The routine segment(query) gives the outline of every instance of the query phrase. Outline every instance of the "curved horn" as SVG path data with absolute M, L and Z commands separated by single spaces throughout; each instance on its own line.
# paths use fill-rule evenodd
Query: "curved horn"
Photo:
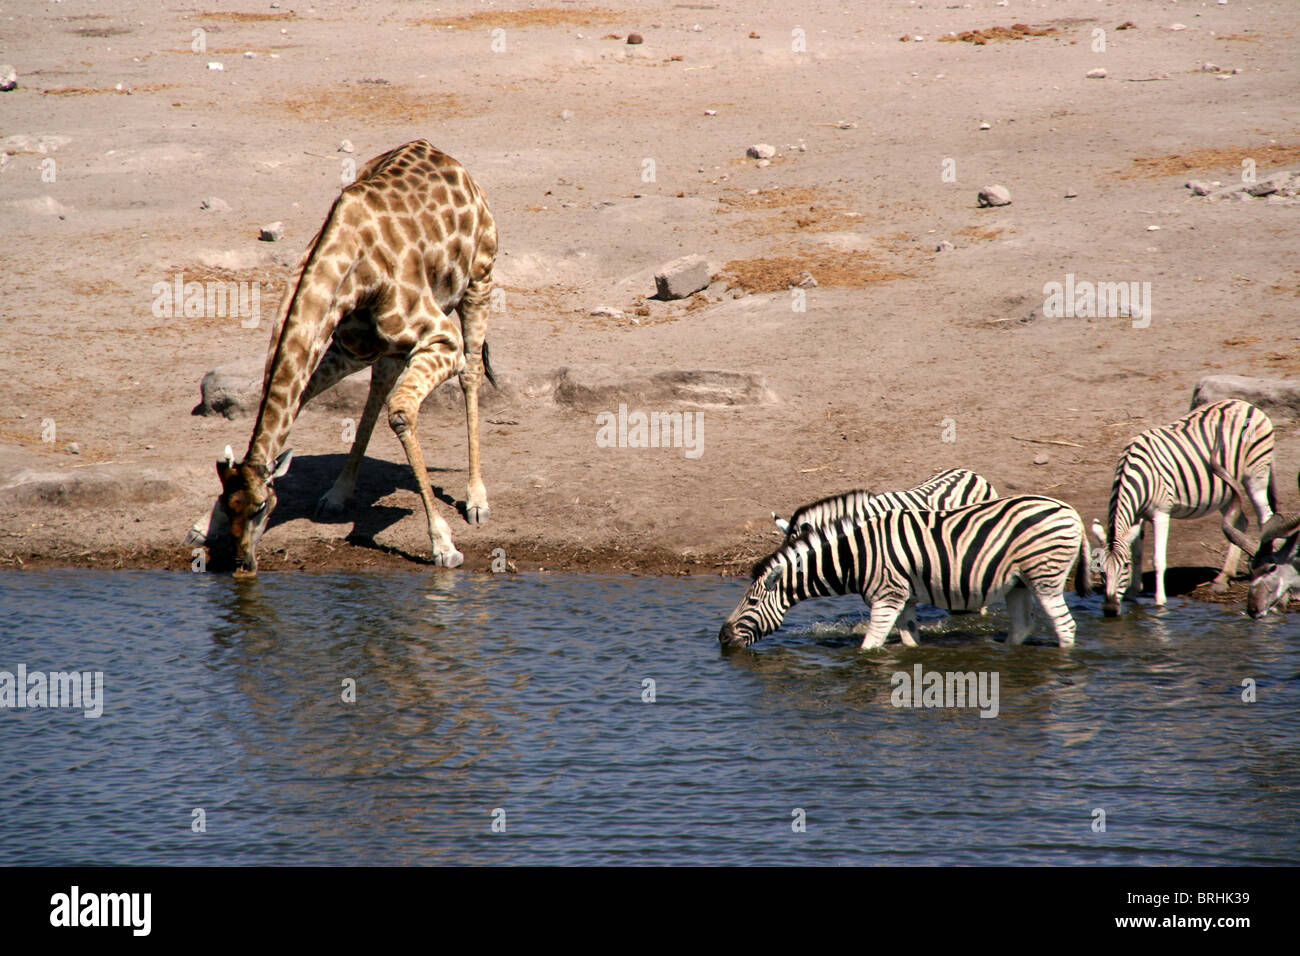
M 1261 532 L 1261 543 L 1290 536 L 1300 525 L 1300 511 L 1293 516 L 1289 517 L 1279 513 L 1275 514 L 1269 518 Z
M 1217 460 L 1211 459 L 1209 463 L 1212 471 L 1231 488 L 1234 496 L 1232 505 L 1223 517 L 1222 524 L 1224 533 L 1230 542 L 1253 559 L 1258 549 L 1243 532 L 1236 528 L 1235 523 L 1242 513 L 1242 504 L 1247 498 L 1246 492 L 1240 483 L 1225 471 Z M 1220 434 L 1220 450 L 1222 447 L 1222 438 Z M 1261 536 L 1261 543 L 1266 539 Z

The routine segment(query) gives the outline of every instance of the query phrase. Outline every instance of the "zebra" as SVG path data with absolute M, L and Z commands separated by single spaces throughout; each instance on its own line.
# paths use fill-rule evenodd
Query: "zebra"
M 1242 483 L 1262 527 L 1269 520 L 1277 503 L 1272 474 L 1274 440 L 1272 424 L 1263 412 L 1243 400 L 1227 400 L 1196 408 L 1172 424 L 1151 429 L 1131 440 L 1123 451 L 1114 474 L 1106 527 L 1094 520 L 1091 528 L 1100 546 L 1095 569 L 1100 571 L 1104 585 L 1103 613 L 1107 616 L 1119 615 L 1121 581 L 1129 581 L 1123 597 L 1134 600 L 1141 589 L 1143 521 L 1149 521 L 1154 529 L 1155 604 L 1166 604 L 1164 577 L 1169 518 L 1196 518 L 1218 509 L 1226 514 L 1234 499 L 1231 486 L 1214 472 L 1215 465 Z M 1212 586 L 1215 591 L 1226 591 L 1228 578 L 1236 571 L 1240 550 L 1231 540 L 1226 560 Z M 1233 519 L 1242 531 L 1248 526 L 1245 517 L 1238 515 Z
M 996 498 L 997 494 L 990 482 L 973 472 L 963 469 L 948 469 L 932 476 L 922 483 L 906 491 L 874 494 L 864 490 L 857 490 L 821 499 L 800 508 L 786 522 L 772 512 L 773 519 L 788 541 L 807 528 L 825 525 L 843 517 L 851 517 L 860 520 L 871 514 L 898 508 L 921 510 L 946 510 Z
M 1252 618 L 1262 617 L 1275 607 L 1286 612 L 1291 590 L 1300 590 L 1300 552 L 1296 549 L 1300 541 L 1300 513 L 1289 516 L 1278 513 L 1273 514 L 1262 527 L 1258 544 L 1252 543 L 1238 526 L 1236 520 L 1241 514 L 1243 501 L 1248 497 L 1241 484 L 1216 465 L 1213 471 L 1233 488 L 1234 502 L 1223 517 L 1223 529 L 1228 539 L 1251 558 L 1251 578 L 1247 599 L 1247 609 Z M 1296 482 L 1300 488 L 1300 473 Z
M 791 605 L 810 597 L 859 592 L 871 608 L 871 620 L 861 648 L 881 647 L 897 620 L 904 645 L 917 644 L 916 602 L 956 611 L 972 611 L 989 602 L 1006 598 L 1012 621 L 1008 642 L 1020 645 L 1031 631 L 1031 596 L 1047 614 L 1061 648 L 1074 644 L 1076 626 L 1062 595 L 1072 564 L 1075 568 L 1075 588 L 1082 597 L 1089 593 L 1089 547 L 1081 519 L 1073 508 L 1058 500 L 1037 496 L 1013 496 L 944 511 L 895 510 L 872 515 L 860 521 L 844 517 L 824 526 L 806 528 L 753 567 L 751 586 L 721 628 L 718 639 L 723 646 L 746 646 L 778 629 Z

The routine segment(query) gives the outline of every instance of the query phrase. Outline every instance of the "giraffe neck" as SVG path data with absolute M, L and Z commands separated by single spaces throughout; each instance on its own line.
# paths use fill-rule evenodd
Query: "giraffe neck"
M 339 256 L 336 245 L 329 255 L 315 255 L 306 263 L 278 335 L 278 341 L 264 379 L 264 390 L 257 418 L 244 461 L 268 467 L 282 451 L 298 413 L 303 394 L 325 350 L 342 313 L 351 303 L 344 300 L 342 285 L 351 274 L 349 257 Z

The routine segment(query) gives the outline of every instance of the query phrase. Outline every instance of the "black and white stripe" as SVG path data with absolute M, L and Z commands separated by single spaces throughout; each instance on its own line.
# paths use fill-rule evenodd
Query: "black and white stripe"
M 1230 400 L 1198 407 L 1174 423 L 1146 431 L 1128 443 L 1116 467 L 1105 528 L 1095 521 L 1092 528 L 1100 547 L 1098 563 L 1106 591 L 1102 609 L 1109 617 L 1119 613 L 1121 587 L 1131 599 L 1141 590 L 1143 521 L 1150 521 L 1154 531 L 1155 603 L 1165 604 L 1164 576 L 1169 518 L 1197 518 L 1216 510 L 1226 513 L 1234 500 L 1233 489 L 1220 472 L 1244 487 L 1262 527 L 1277 507 L 1272 481 L 1273 426 L 1264 412 L 1244 401 Z M 1213 587 L 1224 591 L 1238 564 L 1240 549 L 1231 542 L 1224 565 Z M 1235 527 L 1246 529 L 1246 519 L 1238 514 Z
M 1008 642 L 1020 644 L 1031 631 L 1031 601 L 1036 601 L 1050 621 L 1060 646 L 1073 645 L 1076 627 L 1063 595 L 1072 564 L 1076 566 L 1075 585 L 1080 594 L 1088 594 L 1088 546 L 1081 519 L 1070 505 L 1044 496 L 1015 496 L 944 511 L 891 510 L 857 521 L 844 517 L 825 526 L 807 528 L 755 566 L 751 587 L 721 628 L 719 639 L 725 645 L 747 645 L 779 628 L 790 606 L 810 597 L 859 592 L 871 607 L 870 626 L 861 647 L 881 647 L 897 619 L 904 644 L 915 645 L 917 634 L 915 606 L 919 602 L 955 611 L 971 611 L 1006 597 L 1012 621 Z
M 963 469 L 949 469 L 936 474 L 917 486 L 905 491 L 874 494 L 864 490 L 857 490 L 821 499 L 799 508 L 786 522 L 773 513 L 773 519 L 789 541 L 807 528 L 828 525 L 842 518 L 861 520 L 872 514 L 902 508 L 917 510 L 948 510 L 996 498 L 997 494 L 991 483 L 976 473 Z

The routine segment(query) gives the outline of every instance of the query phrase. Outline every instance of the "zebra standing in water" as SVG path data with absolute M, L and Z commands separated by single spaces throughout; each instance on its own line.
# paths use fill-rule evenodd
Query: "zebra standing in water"
M 1141 590 L 1143 521 L 1150 521 L 1154 531 L 1155 604 L 1166 604 L 1164 577 L 1169 518 L 1197 518 L 1217 509 L 1226 514 L 1235 498 L 1231 486 L 1215 473 L 1216 465 L 1244 486 L 1261 525 L 1269 520 L 1277 503 L 1272 478 L 1273 426 L 1264 412 L 1241 400 L 1229 400 L 1198 407 L 1174 423 L 1146 431 L 1129 442 L 1117 463 L 1105 528 L 1095 521 L 1091 527 L 1099 543 L 1097 562 L 1104 584 L 1103 612 L 1107 616 L 1119 615 L 1121 585 L 1128 580 L 1124 596 L 1133 600 Z M 1230 542 L 1224 566 L 1212 584 L 1215 591 L 1226 590 L 1228 579 L 1236 570 L 1241 550 Z M 1240 515 L 1235 526 L 1244 531 L 1249 522 Z
M 723 645 L 744 646 L 778 629 L 791 605 L 810 597 L 859 592 L 871 608 L 870 625 L 861 648 L 881 647 L 897 619 L 903 643 L 914 647 L 917 637 L 916 602 L 956 611 L 971 611 L 1005 596 L 1012 620 L 1008 643 L 1021 644 L 1031 631 L 1031 600 L 1036 600 L 1051 622 L 1060 647 L 1073 645 L 1076 627 L 1062 593 L 1073 564 L 1077 593 L 1087 596 L 1089 551 L 1081 519 L 1072 507 L 1054 499 L 1018 495 L 946 511 L 892 510 L 857 521 L 844 517 L 822 527 L 808 527 L 755 566 L 749 590 L 722 626 L 718 639 Z
M 947 510 L 996 498 L 997 494 L 990 482 L 973 472 L 963 469 L 949 469 L 932 476 L 924 482 L 906 491 L 877 494 L 859 490 L 824 498 L 800 508 L 785 522 L 773 512 L 771 516 L 788 541 L 807 528 L 827 525 L 843 517 L 861 520 L 872 514 L 899 508 L 918 510 Z

